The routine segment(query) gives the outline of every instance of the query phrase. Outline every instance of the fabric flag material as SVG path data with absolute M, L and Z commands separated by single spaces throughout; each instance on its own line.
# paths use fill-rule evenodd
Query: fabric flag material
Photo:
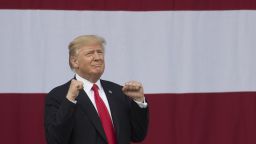
M 1 72 L 0 79 L 0 97 L 2 101 L 0 108 L 2 129 L 0 133 L 0 143 L 13 144 L 45 144 L 43 124 L 44 104 L 44 97 L 52 88 L 64 83 L 72 78 L 74 74 L 70 69 L 68 63 L 68 51 L 67 46 L 72 39 L 81 34 L 96 34 L 105 38 L 107 42 L 106 49 L 106 69 L 102 78 L 121 84 L 130 80 L 137 80 L 143 83 L 146 95 L 150 108 L 150 125 L 148 135 L 142 144 L 256 144 L 256 138 L 256 74 L 256 40 L 256 1 L 250 0 L 236 0 L 232 2 L 225 0 L 218 1 L 204 0 L 142 0 L 138 1 L 124 0 L 120 1 L 114 0 L 105 1 L 101 0 L 57 0 L 53 1 L 47 0 L 42 1 L 38 0 L 0 0 L 0 42 L 1 46 L 0 59 Z

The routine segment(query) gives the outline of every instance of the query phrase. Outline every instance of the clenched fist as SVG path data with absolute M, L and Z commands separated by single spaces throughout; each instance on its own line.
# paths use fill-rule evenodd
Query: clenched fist
M 141 83 L 136 81 L 132 81 L 125 83 L 125 84 L 122 89 L 122 90 L 124 93 L 125 94 L 131 98 L 136 101 L 143 102 L 144 100 L 144 92 L 143 87 Z
M 74 80 L 71 80 L 70 86 L 66 97 L 68 100 L 74 102 L 79 93 L 79 91 L 83 89 L 83 82 L 73 79 Z

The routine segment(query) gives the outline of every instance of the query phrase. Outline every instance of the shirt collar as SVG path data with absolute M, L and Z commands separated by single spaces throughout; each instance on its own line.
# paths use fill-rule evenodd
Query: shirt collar
M 75 74 L 75 76 L 76 80 L 81 81 L 83 82 L 83 86 L 86 93 L 90 92 L 92 87 L 94 83 L 92 83 L 86 79 L 83 78 L 77 74 Z M 98 86 L 100 91 L 103 89 L 103 88 L 99 79 L 95 84 Z

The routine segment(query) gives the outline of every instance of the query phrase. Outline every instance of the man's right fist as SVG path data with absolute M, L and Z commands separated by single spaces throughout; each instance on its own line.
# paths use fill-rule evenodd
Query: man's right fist
M 70 101 L 73 102 L 77 101 L 75 100 L 79 93 L 79 91 L 83 89 L 83 82 L 73 79 L 72 78 L 70 85 L 66 98 Z

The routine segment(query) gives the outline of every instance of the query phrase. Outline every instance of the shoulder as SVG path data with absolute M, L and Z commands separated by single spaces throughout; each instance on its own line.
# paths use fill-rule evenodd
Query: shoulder
M 62 91 L 69 88 L 69 87 L 71 80 L 69 81 L 64 84 L 58 86 L 52 89 L 49 93 L 52 93 Z
M 105 87 L 113 89 L 122 89 L 123 86 L 120 85 L 111 81 L 103 80 L 102 79 L 100 80 L 103 87 Z
M 120 85 L 116 83 L 109 81 L 105 80 L 101 80 L 101 82 L 102 86 L 105 91 L 105 92 L 109 92 L 109 90 L 112 94 L 110 95 L 114 96 L 123 101 L 127 101 L 127 100 L 129 101 L 128 97 L 124 94 L 122 90 L 123 86 Z
M 68 91 L 70 84 L 71 80 L 69 81 L 64 84 L 58 86 L 54 88 L 47 94 L 47 98 L 57 98 L 57 99 L 61 98 L 65 98 L 66 95 Z

